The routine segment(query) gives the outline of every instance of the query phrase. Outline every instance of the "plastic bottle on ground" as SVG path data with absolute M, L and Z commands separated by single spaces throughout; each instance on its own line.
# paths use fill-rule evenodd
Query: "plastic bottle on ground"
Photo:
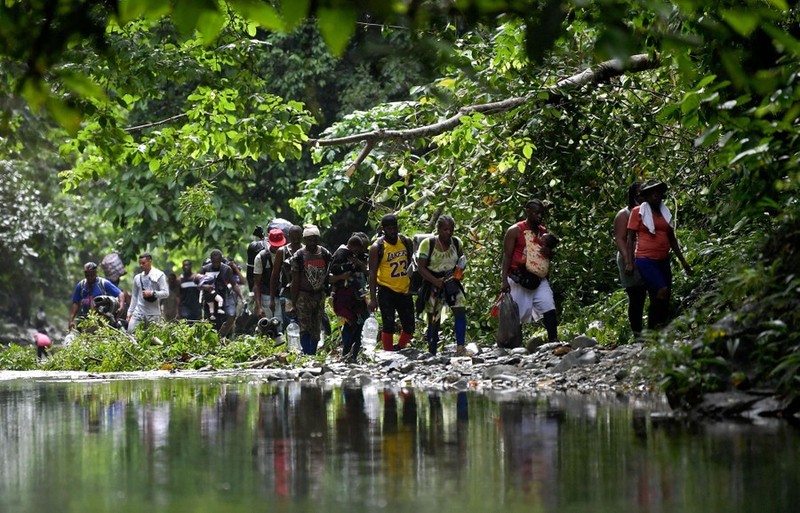
M 365 352 L 370 354 L 374 352 L 377 341 L 379 330 L 378 322 L 373 313 L 365 321 L 362 330 L 362 348 Z
M 300 341 L 300 330 L 299 326 L 295 321 L 291 321 L 286 330 L 286 339 L 289 350 L 298 353 L 302 352 L 302 347 Z

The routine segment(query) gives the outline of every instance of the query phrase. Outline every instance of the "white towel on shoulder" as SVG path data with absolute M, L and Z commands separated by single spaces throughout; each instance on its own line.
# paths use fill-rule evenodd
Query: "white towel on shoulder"
M 655 229 L 653 213 L 649 203 L 645 202 L 640 205 L 640 213 L 642 220 L 642 222 L 651 234 L 655 234 Z M 669 225 L 672 226 L 672 214 L 666 205 L 662 203 L 660 206 L 660 210 L 664 218 Z

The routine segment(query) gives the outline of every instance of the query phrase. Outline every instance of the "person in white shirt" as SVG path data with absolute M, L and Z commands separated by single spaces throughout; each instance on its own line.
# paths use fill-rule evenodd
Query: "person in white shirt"
M 139 323 L 144 322 L 146 328 L 150 323 L 161 321 L 161 315 L 160 300 L 169 298 L 169 290 L 165 273 L 152 266 L 152 255 L 144 252 L 139 258 L 139 264 L 142 271 L 134 277 L 131 302 L 127 317 L 128 323 L 128 332 L 132 334 Z

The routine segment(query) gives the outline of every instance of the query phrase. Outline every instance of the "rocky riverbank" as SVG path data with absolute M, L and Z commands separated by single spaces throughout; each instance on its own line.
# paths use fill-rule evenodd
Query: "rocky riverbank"
M 520 396 L 564 392 L 587 394 L 600 393 L 631 397 L 646 397 L 667 404 L 666 398 L 657 389 L 652 377 L 644 372 L 647 348 L 641 342 L 611 348 L 598 345 L 592 337 L 580 336 L 567 343 L 547 343 L 531 349 L 522 348 L 508 349 L 467 344 L 468 356 L 456 357 L 454 345 L 446 346 L 436 357 L 415 347 L 396 352 L 374 351 L 360 356 L 358 362 L 345 362 L 338 356 L 329 356 L 324 363 L 313 362 L 295 367 L 286 364 L 286 354 L 277 354 L 265 360 L 241 363 L 236 370 L 220 370 L 209 367 L 198 370 L 166 370 L 145 372 L 104 374 L 73 372 L 1 372 L 0 380 L 28 377 L 71 379 L 146 379 L 213 376 L 225 377 L 250 376 L 269 381 L 302 381 L 327 386 L 359 386 L 410 387 L 423 390 L 464 391 Z M 693 411 L 680 413 L 705 418 L 734 418 L 785 417 L 796 420 L 798 401 L 779 397 L 769 391 L 734 391 L 705 395 Z

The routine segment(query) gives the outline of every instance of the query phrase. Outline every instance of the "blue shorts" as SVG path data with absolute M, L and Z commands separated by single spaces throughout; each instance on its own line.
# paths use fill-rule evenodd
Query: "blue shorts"
M 636 258 L 635 261 L 636 266 L 648 290 L 659 290 L 663 288 L 671 288 L 672 276 L 671 268 L 669 259 L 662 260 L 658 260 L 646 258 Z

